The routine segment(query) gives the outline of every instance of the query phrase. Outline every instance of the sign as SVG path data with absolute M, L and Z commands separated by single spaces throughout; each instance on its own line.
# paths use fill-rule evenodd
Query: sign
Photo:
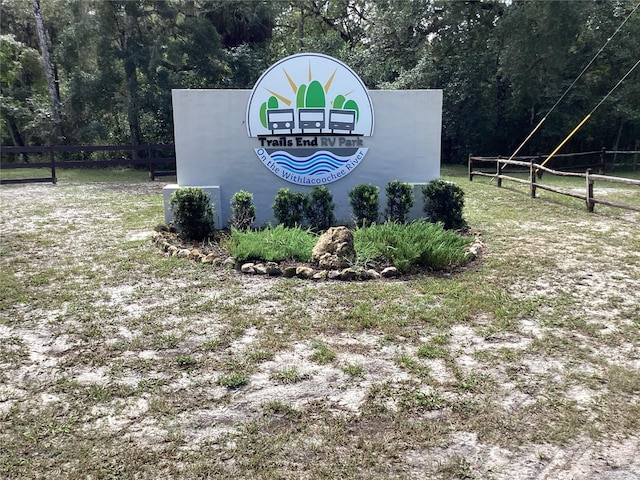
M 251 92 L 246 115 L 247 135 L 257 140 L 255 152 L 264 166 L 274 174 L 291 183 L 310 186 L 322 185 L 339 180 L 355 169 L 363 159 L 368 151 L 364 138 L 373 135 L 374 119 L 372 102 L 362 80 L 347 66 L 334 58 L 320 54 L 298 54 L 286 58 L 271 66 L 259 79 Z

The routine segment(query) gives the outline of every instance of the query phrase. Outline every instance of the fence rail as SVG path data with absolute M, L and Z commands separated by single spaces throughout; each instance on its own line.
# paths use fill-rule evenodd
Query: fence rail
M 518 157 L 520 160 L 511 160 L 498 157 L 476 157 L 469 155 L 468 172 L 470 182 L 474 176 L 484 176 L 496 180 L 497 187 L 501 187 L 504 179 L 518 183 L 529 185 L 531 198 L 536 198 L 537 189 L 545 190 L 583 200 L 589 212 L 594 212 L 595 203 L 640 212 L 640 206 L 621 203 L 595 198 L 594 193 L 594 181 L 603 181 L 631 185 L 640 187 L 640 180 L 612 176 L 592 173 L 592 169 L 588 168 L 585 173 L 570 172 L 554 170 L 535 162 L 539 157 Z M 544 172 L 557 176 L 580 178 L 585 179 L 585 194 L 578 193 L 553 186 L 539 183 Z M 523 172 L 528 171 L 528 179 L 518 178 L 504 173 L 504 168 L 508 165 L 519 167 L 523 167 L 527 170 L 519 170 Z M 474 170 L 474 163 L 495 163 L 495 172 L 490 172 Z M 628 152 L 616 152 L 620 153 L 630 153 Z
M 40 146 L 0 147 L 0 152 L 3 158 L 9 155 L 27 157 L 34 155 L 47 157 L 47 161 L 26 161 L 12 162 L 2 161 L 0 166 L 2 170 L 17 169 L 28 169 L 43 168 L 50 169 L 51 173 L 49 177 L 12 179 L 0 179 L 0 184 L 43 183 L 57 183 L 56 168 L 71 168 L 144 165 L 148 167 L 150 180 L 154 181 L 157 177 L 175 175 L 175 149 L 174 144 L 148 144 L 146 145 L 120 145 L 98 146 L 79 145 L 73 146 Z M 123 154 L 115 158 L 92 160 L 71 160 L 64 158 L 80 154 L 86 156 L 98 152 L 119 152 Z M 170 169 L 157 169 L 169 165 Z

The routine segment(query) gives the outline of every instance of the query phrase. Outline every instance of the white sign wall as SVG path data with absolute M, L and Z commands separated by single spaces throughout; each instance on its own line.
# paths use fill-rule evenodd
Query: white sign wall
M 172 91 L 177 167 L 177 184 L 165 186 L 165 222 L 170 223 L 169 197 L 177 188 L 188 186 L 202 187 L 211 195 L 218 227 L 226 226 L 230 216 L 230 199 L 235 192 L 242 190 L 253 193 L 257 216 L 256 227 L 274 221 L 271 207 L 278 188 L 285 187 L 295 191 L 307 192 L 316 184 L 326 185 L 333 194 L 336 218 L 341 223 L 349 223 L 352 214 L 347 193 L 360 183 L 370 183 L 380 187 L 380 212 L 384 210 L 385 203 L 384 188 L 390 180 L 399 180 L 421 185 L 440 176 L 440 149 L 442 106 L 442 90 L 366 91 L 358 98 L 345 82 L 357 83 L 349 69 L 331 62 L 324 66 L 296 56 L 296 62 L 302 61 L 302 72 L 287 65 L 277 64 L 266 72 L 253 90 L 176 90 Z M 334 165 L 327 172 L 309 171 L 292 181 L 291 173 L 287 179 L 277 157 L 265 160 L 259 151 L 281 149 L 277 142 L 284 142 L 292 157 L 321 155 L 317 151 L 339 146 L 366 150 L 365 155 L 350 160 L 352 164 Z M 331 130 L 331 110 L 352 110 L 354 102 L 359 110 L 361 119 L 365 118 L 363 111 L 370 109 L 370 120 L 354 123 L 354 115 L 347 112 L 335 112 L 335 125 L 344 128 Z M 308 96 L 299 93 L 303 85 L 309 90 L 312 81 L 318 81 L 325 96 L 325 103 L 322 107 L 320 89 L 314 84 L 315 94 Z M 416 202 L 411 214 L 411 219 L 420 218 L 422 198 L 416 186 Z M 290 131 L 269 130 L 283 118 L 293 121 Z M 285 80 L 283 85 L 267 84 L 269 71 Z M 293 116 L 279 117 L 277 110 L 293 110 Z M 319 128 L 314 122 L 322 122 L 322 114 L 325 122 Z M 266 115 L 273 109 L 271 119 Z M 326 86 L 333 73 L 333 81 Z

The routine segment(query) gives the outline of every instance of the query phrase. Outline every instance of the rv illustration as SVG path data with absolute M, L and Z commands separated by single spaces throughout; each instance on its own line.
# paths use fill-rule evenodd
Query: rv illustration
M 266 111 L 267 121 L 267 126 L 273 135 L 276 132 L 288 131 L 291 135 L 296 126 L 295 109 L 269 109 Z M 319 130 L 322 134 L 322 130 L 327 128 L 327 121 L 325 109 L 321 108 L 297 108 L 298 124 L 298 128 L 304 133 L 305 129 Z M 357 111 L 348 109 L 329 109 L 328 127 L 333 134 L 335 131 L 352 133 L 355 128 Z
M 298 111 L 299 127 L 304 134 L 304 129 L 320 129 L 321 132 L 326 127 L 325 110 L 321 108 L 299 108 Z
M 356 110 L 331 109 L 329 113 L 329 127 L 333 133 L 334 130 L 347 131 L 350 133 L 355 129 L 356 119 Z
M 273 133 L 276 131 L 288 130 L 291 134 L 295 126 L 294 109 L 274 109 L 266 111 L 267 117 L 268 128 Z

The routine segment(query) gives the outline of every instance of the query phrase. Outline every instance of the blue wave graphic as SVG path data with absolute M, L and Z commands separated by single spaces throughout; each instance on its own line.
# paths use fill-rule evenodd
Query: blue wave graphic
M 353 158 L 350 156 L 344 157 L 336 155 L 328 151 L 323 150 L 316 153 L 310 157 L 297 157 L 285 151 L 279 151 L 271 153 L 270 157 L 280 166 L 294 173 L 306 175 L 314 175 L 331 172 L 343 166 Z

